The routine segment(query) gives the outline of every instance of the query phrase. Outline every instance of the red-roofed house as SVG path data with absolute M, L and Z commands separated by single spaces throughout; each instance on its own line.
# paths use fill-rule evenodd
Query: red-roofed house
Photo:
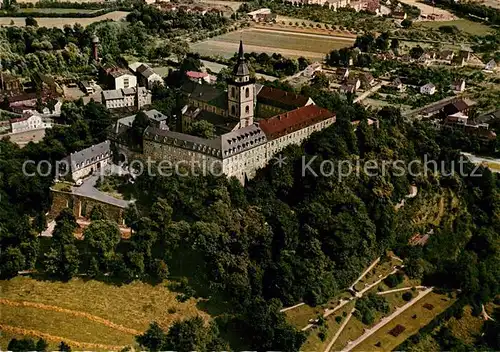
M 192 71 L 188 71 L 187 70 L 186 75 L 191 81 L 201 84 L 203 81 L 207 83 L 212 84 L 216 81 L 216 77 L 205 72 Z

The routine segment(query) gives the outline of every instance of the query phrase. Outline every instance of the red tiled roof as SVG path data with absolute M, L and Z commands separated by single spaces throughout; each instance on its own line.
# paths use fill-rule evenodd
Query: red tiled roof
M 205 77 L 209 75 L 206 73 L 194 71 L 187 71 L 186 74 L 189 78 L 193 78 L 197 79 Z
M 309 98 L 304 96 L 289 92 L 279 89 L 265 86 L 264 85 L 258 94 L 258 99 L 279 103 L 280 105 L 284 105 L 288 107 L 295 108 L 302 107 L 306 105 L 309 99 Z
M 270 118 L 259 122 L 259 126 L 265 133 L 268 139 L 274 139 L 312 125 L 324 120 L 335 116 L 335 114 L 327 110 L 314 105 L 308 105 Z

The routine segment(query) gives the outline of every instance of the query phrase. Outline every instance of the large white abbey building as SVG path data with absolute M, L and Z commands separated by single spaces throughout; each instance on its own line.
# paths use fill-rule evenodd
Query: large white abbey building
M 244 57 L 243 46 L 240 41 L 238 61 L 233 70 L 232 78 L 228 80 L 227 92 L 211 86 L 191 82 L 182 87 L 188 98 L 189 104 L 183 110 L 183 131 L 189 130 L 193 122 L 203 120 L 210 122 L 214 127 L 217 136 L 211 139 L 202 138 L 182 132 L 177 132 L 151 127 L 147 128 L 144 135 L 143 150 L 145 155 L 157 160 L 167 160 L 173 163 L 183 162 L 188 169 L 192 165 L 197 165 L 215 173 L 223 173 L 229 177 L 233 176 L 243 183 L 255 176 L 256 170 L 263 167 L 281 150 L 291 144 L 299 144 L 314 132 L 326 128 L 335 122 L 335 114 L 314 104 L 312 99 L 274 88 L 264 87 L 251 78 L 249 68 Z

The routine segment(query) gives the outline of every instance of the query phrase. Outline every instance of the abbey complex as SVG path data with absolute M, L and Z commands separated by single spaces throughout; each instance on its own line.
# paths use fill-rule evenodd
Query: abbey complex
M 254 177 L 256 170 L 265 166 L 275 154 L 290 144 L 298 144 L 315 132 L 323 129 L 335 122 L 335 114 L 316 105 L 312 99 L 277 89 L 263 86 L 250 77 L 249 67 L 244 57 L 243 45 L 240 41 L 238 61 L 234 67 L 232 76 L 228 83 L 227 93 L 212 86 L 189 82 L 183 86 L 183 91 L 187 94 L 189 103 L 182 111 L 182 133 L 150 126 L 145 130 L 143 146 L 144 154 L 156 160 L 184 161 L 188 163 L 196 163 L 216 172 L 235 177 L 242 183 Z M 185 133 L 193 122 L 202 120 L 208 121 L 215 127 L 216 135 L 213 139 L 202 138 Z

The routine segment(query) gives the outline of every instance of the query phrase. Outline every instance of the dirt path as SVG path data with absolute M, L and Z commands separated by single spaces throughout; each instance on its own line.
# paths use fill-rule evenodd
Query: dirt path
M 414 287 L 402 287 L 404 288 L 395 289 L 379 292 L 377 292 L 377 295 L 383 295 L 397 292 L 410 290 Z M 415 286 L 416 289 L 423 289 L 428 288 L 425 286 Z
M 350 320 L 355 310 L 355 308 L 353 308 L 342 324 L 339 328 L 339 329 L 336 333 L 333 338 L 330 342 L 326 348 L 324 352 L 329 352 L 332 348 L 334 344 L 344 329 L 347 324 Z
M 294 309 L 295 308 L 299 307 L 305 304 L 306 303 L 301 302 L 303 303 L 299 303 L 293 306 L 281 309 L 280 312 L 283 312 Z
M 48 334 L 35 330 L 30 330 L 12 326 L 8 325 L 0 324 L 0 331 L 27 336 L 32 336 L 38 338 L 42 338 L 47 341 L 55 343 L 59 343 L 63 341 L 67 343 L 74 349 L 105 350 L 121 350 L 126 346 L 110 345 L 80 342 L 61 337 Z
M 378 264 L 381 259 L 381 257 L 379 257 L 361 274 L 358 278 L 349 288 L 349 289 L 353 290 L 355 285 L 361 280 L 362 280 L 365 275 L 369 272 Z
M 82 317 L 94 322 L 101 324 L 114 329 L 128 334 L 137 335 L 141 334 L 142 332 L 134 329 L 128 328 L 105 319 L 85 312 L 72 310 L 50 305 L 39 303 L 24 301 L 15 301 L 7 299 L 0 298 L 0 304 L 3 304 L 16 307 L 30 307 L 45 310 L 53 311 L 72 315 L 78 317 Z
M 350 351 L 387 324 L 397 317 L 406 310 L 412 306 L 419 301 L 433 290 L 433 286 L 424 291 L 419 292 L 416 298 L 402 306 L 403 307 L 396 308 L 396 311 L 387 317 L 384 318 L 378 323 L 371 328 L 365 330 L 366 332 L 355 340 L 349 343 L 341 352 L 346 352 Z

